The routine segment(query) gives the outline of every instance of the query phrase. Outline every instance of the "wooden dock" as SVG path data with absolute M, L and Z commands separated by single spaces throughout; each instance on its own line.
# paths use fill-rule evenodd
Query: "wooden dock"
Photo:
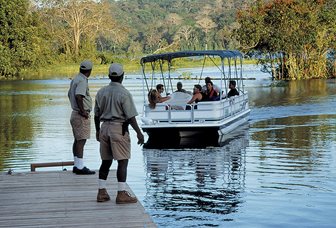
M 111 171 L 108 179 L 107 186 L 111 201 L 100 203 L 96 203 L 98 174 L 92 175 L 76 175 L 69 171 L 51 172 L 40 172 L 5 174 L 0 174 L 0 227 L 93 227 L 157 227 L 153 222 L 151 218 L 145 211 L 140 202 L 135 204 L 117 205 L 115 200 L 117 189 L 117 181 L 115 177 L 115 171 Z M 134 195 L 132 191 L 128 188 L 128 190 Z

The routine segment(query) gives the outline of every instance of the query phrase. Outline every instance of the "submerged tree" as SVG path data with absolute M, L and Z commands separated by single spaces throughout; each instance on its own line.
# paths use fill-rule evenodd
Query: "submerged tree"
M 245 10 L 238 12 L 238 20 L 240 27 L 237 31 L 237 38 L 240 42 L 242 49 L 246 51 L 256 51 L 263 56 L 260 60 L 267 70 L 272 73 L 273 77 L 279 79 L 298 79 L 321 78 L 329 77 L 330 73 L 328 70 L 328 55 L 331 50 L 335 50 L 335 26 L 336 22 L 335 13 L 335 0 L 304 1 L 300 0 L 277 0 L 265 2 L 258 0 L 256 4 Z

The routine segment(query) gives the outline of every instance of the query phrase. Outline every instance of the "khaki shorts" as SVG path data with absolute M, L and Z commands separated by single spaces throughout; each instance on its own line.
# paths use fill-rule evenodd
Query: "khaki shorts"
M 74 138 L 77 140 L 89 139 L 90 138 L 91 126 L 90 128 L 91 123 L 90 118 L 87 119 L 79 114 L 77 111 L 72 111 L 70 121 L 72 127 Z
M 126 131 L 124 135 L 122 135 L 122 123 L 113 122 L 109 122 L 107 121 L 102 124 L 100 131 L 100 151 L 101 159 L 104 160 L 119 160 L 130 159 L 130 149 L 131 149 L 129 133 L 127 132 Z

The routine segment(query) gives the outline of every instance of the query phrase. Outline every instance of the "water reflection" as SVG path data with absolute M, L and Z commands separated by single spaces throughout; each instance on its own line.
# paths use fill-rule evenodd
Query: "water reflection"
M 223 146 L 181 150 L 174 149 L 156 150 L 142 150 L 136 143 L 136 134 L 132 130 L 132 163 L 129 167 L 129 183 L 145 208 L 160 227 L 206 227 L 211 226 L 226 227 L 269 227 L 322 227 L 333 227 L 336 222 L 334 202 L 336 195 L 336 80 L 315 80 L 292 82 L 287 87 L 260 87 L 264 82 L 256 81 L 246 81 L 251 107 L 249 130 L 233 131 L 228 138 L 222 138 Z M 66 94 L 69 86 L 70 80 L 51 80 L 45 81 L 0 82 L 0 171 L 6 171 L 11 167 L 16 172 L 29 170 L 29 164 L 33 162 L 43 162 L 66 161 L 72 159 L 71 147 L 73 140 L 69 118 L 71 111 Z M 93 138 L 87 142 L 85 158 L 88 166 L 98 169 L 100 164 L 99 145 Z M 138 111 L 141 112 L 143 96 L 140 80 L 126 80 L 125 85 L 133 94 Z M 105 80 L 90 80 L 90 90 L 94 96 L 99 88 L 106 85 L 110 81 Z M 190 80 L 190 86 L 196 83 Z M 95 134 L 93 127 L 91 137 Z M 256 87 L 250 85 L 254 82 Z
M 252 135 L 252 139 L 259 142 L 263 147 L 272 146 L 280 146 L 286 148 L 308 150 L 308 149 L 324 147 L 326 142 L 336 140 L 330 136 L 335 132 L 335 125 L 330 123 L 335 120 L 335 115 L 320 115 L 318 116 L 295 116 L 283 118 L 277 118 L 259 122 L 253 125 L 255 131 Z
M 167 149 L 190 148 L 205 148 L 210 146 L 217 147 L 222 145 L 225 140 L 225 136 L 218 136 L 218 133 L 213 131 L 198 133 L 194 133 L 196 134 L 190 133 L 189 135 L 181 137 L 178 132 L 173 129 L 166 129 L 165 135 L 169 135 L 169 139 L 160 136 L 159 130 L 156 138 L 152 135 L 144 145 L 144 148 L 149 149 Z
M 331 98 L 330 95 L 336 95 L 336 87 L 335 80 L 303 80 L 301 81 L 291 81 L 279 87 L 256 87 L 259 89 L 252 88 L 248 88 L 249 95 L 250 101 L 250 105 L 260 107 L 297 105 L 298 104 L 314 103 L 318 102 L 327 101 Z
M 322 115 L 318 116 L 296 116 L 284 118 L 277 118 L 259 122 L 252 125 L 251 138 L 255 144 L 250 148 L 259 151 L 258 158 L 258 173 L 269 176 L 270 174 L 275 181 L 261 187 L 265 188 L 269 188 L 294 190 L 298 190 L 304 186 L 310 188 L 317 188 L 321 187 L 321 183 L 317 184 L 314 182 L 324 176 L 323 172 L 330 171 L 329 162 L 334 160 L 333 156 L 330 152 L 335 150 L 336 133 L 336 125 L 335 123 L 336 115 Z M 308 175 L 310 180 L 304 180 Z M 285 176 L 288 178 L 281 178 Z
M 0 138 L 0 170 L 5 169 L 5 161 L 14 157 L 21 157 L 21 159 L 25 159 L 27 155 L 20 153 L 19 149 L 14 155 L 13 149 L 22 147 L 26 148 L 32 145 L 32 143 L 34 136 L 33 126 L 34 124 L 34 117 L 29 114 L 34 107 L 33 103 L 34 97 L 32 96 L 23 96 L 5 96 L 1 97 L 0 102 L 1 117 Z
M 9 82 L 0 82 L 0 120 L 0 170 L 8 170 L 9 168 L 13 168 L 13 162 L 16 168 L 22 165 L 29 168 L 28 164 L 33 160 L 36 155 L 33 152 L 34 143 L 39 136 L 43 127 L 42 119 L 50 119 L 51 116 L 49 112 L 50 107 L 60 102 L 55 96 L 60 88 L 63 97 L 63 85 L 59 86 L 52 83 L 41 82 L 37 81 L 11 81 Z M 59 116 L 60 112 L 54 113 Z
M 178 226 L 183 224 L 183 227 L 199 225 L 205 225 L 210 222 L 208 216 L 214 217 L 237 212 L 241 203 L 243 202 L 242 193 L 244 192 L 245 174 L 245 150 L 249 143 L 248 136 L 248 129 L 245 127 L 234 132 L 234 135 L 222 140 L 223 146 L 204 149 L 174 150 L 143 150 L 146 170 L 146 193 L 144 201 L 145 207 L 152 211 L 152 216 L 158 216 L 157 219 L 160 226 L 167 226 L 171 220 Z M 219 223 L 227 218 L 225 217 L 220 217 L 210 224 Z

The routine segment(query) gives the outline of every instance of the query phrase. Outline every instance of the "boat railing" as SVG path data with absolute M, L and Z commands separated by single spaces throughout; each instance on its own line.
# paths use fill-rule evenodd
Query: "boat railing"
M 224 120 L 224 118 L 228 118 L 238 113 L 248 109 L 248 99 L 245 94 L 241 94 L 241 95 L 223 99 L 219 101 L 208 101 L 200 102 L 196 104 L 185 104 L 176 106 L 163 103 L 156 104 L 155 109 L 151 109 L 148 105 L 145 105 L 144 114 L 145 119 L 150 120 L 146 125 L 150 124 L 169 123 L 207 123 Z

